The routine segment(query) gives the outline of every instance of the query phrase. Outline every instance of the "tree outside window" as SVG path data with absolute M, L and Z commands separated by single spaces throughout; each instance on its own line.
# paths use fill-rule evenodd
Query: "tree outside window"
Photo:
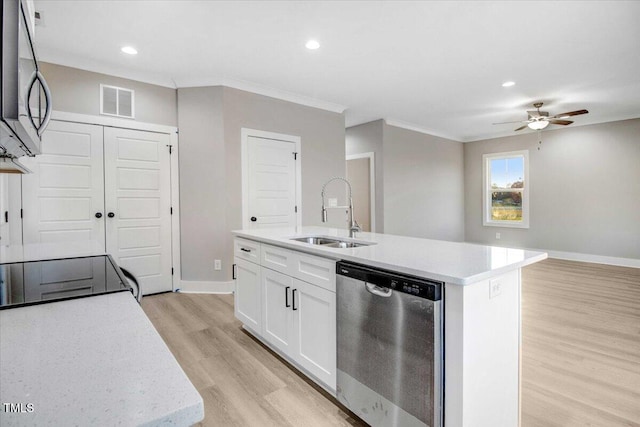
M 483 225 L 488 226 L 494 226 L 528 228 L 529 224 L 529 216 L 528 195 L 529 191 L 528 172 L 528 151 L 488 154 L 483 156 L 484 185 L 483 206 Z

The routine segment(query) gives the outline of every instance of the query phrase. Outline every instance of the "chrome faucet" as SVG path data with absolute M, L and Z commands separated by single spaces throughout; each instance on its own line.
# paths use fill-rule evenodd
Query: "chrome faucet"
M 352 190 L 351 185 L 347 179 L 340 177 L 333 177 L 323 185 L 321 193 L 322 201 L 322 222 L 327 222 L 327 209 L 349 209 L 349 237 L 354 238 L 356 232 L 362 231 L 356 220 L 354 218 L 353 209 L 352 194 Z M 348 198 L 349 202 L 349 206 L 333 206 L 327 207 L 325 204 L 325 192 L 326 186 L 330 183 L 336 180 L 341 180 L 347 184 L 349 193 Z

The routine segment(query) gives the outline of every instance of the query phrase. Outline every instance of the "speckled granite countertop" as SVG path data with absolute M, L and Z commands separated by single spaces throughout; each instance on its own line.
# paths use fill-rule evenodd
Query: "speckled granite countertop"
M 189 426 L 203 419 L 204 411 L 202 399 L 130 292 L 119 293 L 0 311 L 0 425 L 14 426 L 137 425 Z M 14 407 L 19 412 L 12 412 L 4 403 L 22 404 Z

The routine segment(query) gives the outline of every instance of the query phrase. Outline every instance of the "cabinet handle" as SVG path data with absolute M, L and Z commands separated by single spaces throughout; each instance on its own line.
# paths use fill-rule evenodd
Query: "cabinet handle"
M 288 285 L 285 289 L 285 307 L 287 307 L 288 308 L 292 306 L 289 303 L 289 292 L 288 292 L 290 288 Z
M 95 212 L 95 217 L 99 219 L 103 217 L 101 216 L 103 216 L 101 212 L 97 212 L 96 214 Z
M 110 218 L 112 218 L 116 215 L 112 212 L 110 212 L 106 215 Z
M 240 250 L 244 252 L 250 253 L 251 251 L 252 250 L 248 249 L 241 247 Z
M 296 302 L 295 297 L 297 289 L 293 289 L 292 292 L 292 308 L 295 312 L 296 311 L 298 310 L 296 306 Z
M 235 262 L 232 266 L 232 279 L 235 280 L 236 280 L 237 276 L 236 275 L 236 266 Z

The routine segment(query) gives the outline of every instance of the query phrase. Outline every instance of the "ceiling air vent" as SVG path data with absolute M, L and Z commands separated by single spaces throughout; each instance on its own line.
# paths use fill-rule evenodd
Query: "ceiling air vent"
M 104 85 L 100 85 L 101 89 L 101 95 L 100 99 L 101 105 L 100 113 L 104 115 L 108 115 L 126 118 L 134 118 L 134 91 L 129 89 L 121 88 L 113 86 Z

